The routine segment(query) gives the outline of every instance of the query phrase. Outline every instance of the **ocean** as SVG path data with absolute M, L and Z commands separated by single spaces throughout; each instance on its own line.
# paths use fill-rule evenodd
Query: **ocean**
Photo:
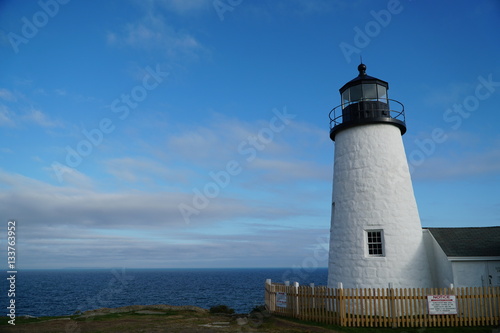
M 37 316 L 62 316 L 104 307 L 112 308 L 130 305 L 168 304 L 173 305 L 193 305 L 208 309 L 212 306 L 223 304 L 232 308 L 238 313 L 248 313 L 255 307 L 264 304 L 264 283 L 267 278 L 275 282 L 294 281 L 305 284 L 327 285 L 327 268 L 301 268 L 289 269 L 285 268 L 217 269 L 117 269 L 69 270 L 19 270 L 16 275 L 15 288 L 15 297 L 8 297 L 9 282 L 6 278 L 2 279 L 0 292 L 4 311 L 9 304 L 10 299 L 15 299 L 16 316 L 26 315 Z

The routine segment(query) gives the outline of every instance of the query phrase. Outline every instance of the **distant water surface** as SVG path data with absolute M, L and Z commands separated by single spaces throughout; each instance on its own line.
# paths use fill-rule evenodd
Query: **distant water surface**
M 51 316 L 68 315 L 81 311 L 105 307 L 117 307 L 131 305 L 165 304 L 174 305 L 191 305 L 207 308 L 220 304 L 225 304 L 239 313 L 247 313 L 255 307 L 264 303 L 264 282 L 269 278 L 279 283 L 284 280 L 297 281 L 303 284 L 315 283 L 317 285 L 327 285 L 327 268 L 304 269 L 143 269 L 61 270 L 18 270 L 16 285 L 16 315 Z M 8 305 L 7 293 L 8 289 L 7 279 L 3 279 L 1 285 L 1 297 L 4 310 Z

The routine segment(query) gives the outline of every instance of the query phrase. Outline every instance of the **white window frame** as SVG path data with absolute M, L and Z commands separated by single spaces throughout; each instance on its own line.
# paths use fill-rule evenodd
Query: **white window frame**
M 382 229 L 366 229 L 365 232 L 364 240 L 365 244 L 366 254 L 367 257 L 385 257 L 385 248 L 384 233 Z M 380 242 L 376 242 L 370 241 L 369 236 L 372 232 L 380 233 Z M 371 254 L 370 251 L 370 245 L 377 245 L 380 244 L 380 247 L 381 253 Z

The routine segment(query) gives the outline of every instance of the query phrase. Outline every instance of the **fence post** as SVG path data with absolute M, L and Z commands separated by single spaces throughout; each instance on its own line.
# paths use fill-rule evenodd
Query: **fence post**
M 272 301 L 272 283 L 271 279 L 266 279 L 265 284 L 265 301 L 268 311 L 270 311 L 272 314 L 275 310 L 275 302 Z
M 315 309 L 316 308 L 315 291 L 314 289 L 315 285 L 314 283 L 310 283 L 311 291 L 312 303 L 311 301 L 312 309 Z
M 299 282 L 294 282 L 293 287 L 295 288 L 293 288 L 295 295 L 295 307 L 296 309 L 295 314 L 298 319 L 300 314 L 299 305 Z
M 391 317 L 391 323 L 392 328 L 396 328 L 398 327 L 397 320 L 396 299 L 395 301 L 395 292 L 392 281 L 390 282 L 388 286 L 389 292 L 389 305 Z
M 290 281 L 284 281 L 284 284 L 285 288 L 284 288 L 286 296 L 286 314 L 289 316 L 293 316 L 293 310 L 294 312 L 293 305 L 293 299 L 291 295 Z
M 338 285 L 338 301 L 339 306 L 338 310 L 340 317 L 340 324 L 341 326 L 345 326 L 346 324 L 346 314 L 344 301 L 343 286 L 342 282 L 339 282 Z

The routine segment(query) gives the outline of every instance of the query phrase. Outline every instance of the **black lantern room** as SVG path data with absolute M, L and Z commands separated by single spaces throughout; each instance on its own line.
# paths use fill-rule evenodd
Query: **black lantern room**
M 366 65 L 360 64 L 358 67 L 359 75 L 339 89 L 341 96 L 341 104 L 330 111 L 330 138 L 335 141 L 335 135 L 340 131 L 352 127 L 362 125 L 380 123 L 386 123 L 395 125 L 400 129 L 402 136 L 406 131 L 404 108 L 403 104 L 397 101 L 389 99 L 387 92 L 389 87 L 387 82 L 368 75 L 366 73 Z M 397 106 L 397 110 L 391 110 L 390 103 Z

